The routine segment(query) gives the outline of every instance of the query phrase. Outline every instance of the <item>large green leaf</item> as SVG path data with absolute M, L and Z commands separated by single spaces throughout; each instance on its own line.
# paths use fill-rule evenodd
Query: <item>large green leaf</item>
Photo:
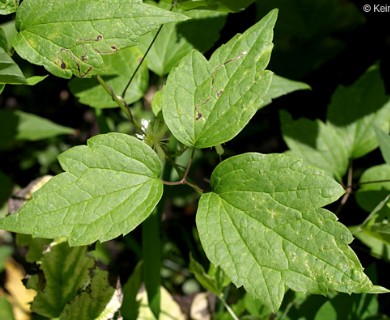
M 261 105 L 271 83 L 272 73 L 264 70 L 269 62 L 272 46 L 273 29 L 277 16 L 277 12 L 275 9 L 243 34 L 236 36 L 226 44 L 215 51 L 208 62 L 198 51 L 193 51 L 181 60 L 179 66 L 170 73 L 165 87 L 162 94 L 162 109 L 165 122 L 175 137 L 187 146 L 193 146 L 197 148 L 205 148 L 221 144 L 231 139 L 240 132 L 253 116 Z
M 369 69 L 362 77 L 349 87 L 340 86 L 333 95 L 331 103 L 328 110 L 326 123 L 305 119 L 293 120 L 285 113 L 281 114 L 283 137 L 291 151 L 317 167 L 328 171 L 340 180 L 347 170 L 351 160 L 363 156 L 378 146 L 378 142 L 375 132 L 376 126 L 388 132 L 390 120 L 390 99 L 385 93 L 383 82 L 380 76 L 378 68 L 374 66 Z
M 102 73 L 104 65 L 102 55 L 111 54 L 119 50 L 136 44 L 139 36 L 148 32 L 163 24 L 168 22 L 186 20 L 185 16 L 145 4 L 140 0 L 69 0 L 65 1 L 49 0 L 24 0 L 17 11 L 16 20 L 16 27 L 18 34 L 14 42 L 15 49 L 21 57 L 35 64 L 42 65 L 50 72 L 59 77 L 70 78 L 73 74 L 79 77 L 88 77 L 92 75 Z
M 218 12 L 205 10 L 194 10 L 185 13 L 191 20 L 183 22 L 167 24 L 162 29 L 147 55 L 148 68 L 158 75 L 162 76 L 170 72 L 173 67 L 177 66 L 180 60 L 193 49 L 196 49 L 203 53 L 210 49 L 211 47 L 219 37 L 219 33 L 224 25 L 226 18 L 226 14 Z M 151 32 L 140 38 L 140 46 L 145 53 L 146 51 L 155 36 L 156 32 Z
M 44 256 L 41 263 L 40 268 L 43 272 L 45 278 L 44 287 L 39 283 L 37 277 L 30 279 L 28 284 L 35 289 L 38 293 L 32 304 L 33 311 L 49 318 L 55 318 L 59 316 L 66 304 L 70 303 L 74 297 L 78 294 L 79 290 L 85 289 L 89 283 L 89 273 L 94 265 L 94 260 L 86 254 L 86 247 L 71 248 L 65 243 L 60 243 L 50 247 L 50 248 Z
M 309 163 L 317 167 L 327 171 L 335 176 L 340 182 L 347 170 L 349 163 L 349 154 L 342 138 L 337 133 L 333 127 L 325 124 L 319 120 L 316 121 L 303 118 L 294 121 L 287 112 L 281 110 L 280 114 L 283 136 L 284 140 L 293 153 L 305 160 Z
M 103 56 L 105 68 L 105 75 L 102 77 L 115 94 L 122 94 L 130 78 L 137 67 L 142 56 L 140 50 L 134 47 L 130 47 L 122 50 L 116 54 Z M 113 99 L 95 79 L 85 79 L 73 78 L 69 84 L 71 92 L 77 97 L 81 103 L 97 108 L 106 108 L 119 107 Z M 149 81 L 148 71 L 146 65 L 142 64 L 126 93 L 125 99 L 128 105 L 142 98 L 148 87 Z
M 200 200 L 196 220 L 202 244 L 208 257 L 213 264 L 220 266 L 237 286 L 243 285 L 246 290 L 273 311 L 278 310 L 287 287 L 299 291 L 326 295 L 333 290 L 345 292 L 383 292 L 387 289 L 374 286 L 365 274 L 359 260 L 348 245 L 352 240 L 352 236 L 348 229 L 338 222 L 334 214 L 320 207 L 333 202 L 343 194 L 344 190 L 323 171 L 308 166 L 300 159 L 286 155 L 265 155 L 253 153 L 248 153 L 227 159 L 216 167 L 211 177 L 212 192 L 203 194 Z
M 67 238 L 70 245 L 83 245 L 92 243 L 97 240 L 106 241 L 131 231 L 143 221 L 151 212 L 161 197 L 163 189 L 162 183 L 159 178 L 161 173 L 161 164 L 157 156 L 152 149 L 142 142 L 133 137 L 118 133 L 111 133 L 96 136 L 88 140 L 88 145 L 71 148 L 59 156 L 59 161 L 65 172 L 54 177 L 33 195 L 33 199 L 27 202 L 17 213 L 0 220 L 0 228 L 20 233 L 31 234 L 35 237 L 48 238 Z
M 336 130 L 338 134 L 344 141 L 346 147 L 350 154 L 350 158 L 358 158 L 364 155 L 378 147 L 378 141 L 375 132 L 375 126 L 387 132 L 389 131 L 390 117 L 390 100 L 386 93 L 383 81 L 378 66 L 372 66 L 367 72 L 352 85 L 348 87 L 340 86 L 333 95 L 331 103 L 328 108 L 327 119 L 327 124 L 333 126 Z

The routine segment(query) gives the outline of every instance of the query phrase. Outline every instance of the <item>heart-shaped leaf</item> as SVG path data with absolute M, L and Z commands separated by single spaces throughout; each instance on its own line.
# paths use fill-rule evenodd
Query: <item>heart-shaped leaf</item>
M 162 108 L 165 122 L 175 137 L 185 145 L 200 148 L 205 148 L 221 144 L 231 139 L 241 131 L 260 107 L 271 83 L 272 73 L 266 70 L 272 49 L 273 28 L 277 17 L 277 11 L 273 10 L 259 22 L 242 34 L 236 36 L 225 45 L 216 50 L 208 62 L 198 51 L 193 51 L 183 58 L 179 66 L 169 74 L 166 85 L 162 94 Z
M 24 0 L 17 11 L 16 20 L 16 28 L 18 32 L 13 46 L 20 56 L 32 63 L 42 65 L 50 72 L 59 77 L 70 78 L 73 74 L 79 77 L 88 77 L 92 75 L 102 73 L 104 65 L 102 55 L 115 53 L 117 50 L 137 44 L 138 37 L 156 28 L 160 25 L 169 22 L 187 20 L 186 16 L 145 4 L 140 0 L 69 0 L 65 1 L 49 0 Z
M 243 285 L 247 291 L 273 311 L 278 310 L 287 287 L 296 291 L 325 294 L 332 290 L 347 292 L 383 292 L 387 289 L 374 286 L 364 272 L 357 257 L 348 245 L 352 240 L 352 235 L 345 226 L 337 222 L 336 216 L 321 207 L 334 201 L 342 195 L 345 190 L 323 171 L 306 165 L 300 159 L 283 154 L 267 155 L 249 153 L 230 158 L 221 163 L 214 171 L 211 178 L 212 192 L 202 195 L 197 212 L 197 223 L 200 239 L 208 257 L 213 264 L 220 266 L 237 286 Z
M 161 173 L 161 164 L 159 159 L 150 147 L 133 137 L 118 133 L 110 133 L 96 136 L 88 140 L 88 146 L 78 146 L 70 149 L 59 156 L 60 163 L 65 172 L 53 178 L 33 195 L 33 199 L 27 202 L 17 213 L 0 220 L 0 228 L 14 232 L 30 234 L 36 237 L 47 238 L 66 238 L 71 246 L 91 244 L 97 240 L 106 241 L 129 232 L 139 225 L 152 211 L 161 197 L 163 189 L 162 183 L 159 178 Z

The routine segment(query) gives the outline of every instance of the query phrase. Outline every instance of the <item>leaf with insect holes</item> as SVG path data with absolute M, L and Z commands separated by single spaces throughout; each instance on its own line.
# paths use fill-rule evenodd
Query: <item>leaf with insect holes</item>
M 178 67 L 172 70 L 169 75 L 162 93 L 162 112 L 167 125 L 175 137 L 185 145 L 200 148 L 205 148 L 221 144 L 231 139 L 239 133 L 262 105 L 272 79 L 272 73 L 266 70 L 272 49 L 273 28 L 277 17 L 277 10 L 273 10 L 259 22 L 250 28 L 245 33 L 236 36 L 226 44 L 217 49 L 208 61 L 197 51 L 192 51 L 182 59 Z
M 69 0 L 65 1 L 49 0 L 24 0 L 17 11 L 16 18 L 16 28 L 18 32 L 14 42 L 14 48 L 21 57 L 35 64 L 42 65 L 50 72 L 59 77 L 69 78 L 73 75 L 80 77 L 89 77 L 103 72 L 104 65 L 102 55 L 114 53 L 119 50 L 137 44 L 139 36 L 143 35 L 165 23 L 186 20 L 186 16 L 145 4 L 140 0 Z
M 106 241 L 128 233 L 136 227 L 147 218 L 161 198 L 163 187 L 160 177 L 161 171 L 161 164 L 157 155 L 150 147 L 133 137 L 118 133 L 110 133 L 96 136 L 88 140 L 88 146 L 76 146 L 59 155 L 59 161 L 65 172 L 54 177 L 40 189 L 33 194 L 33 198 L 26 203 L 17 213 L 0 220 L 0 228 L 19 233 L 31 234 L 35 237 L 46 238 L 66 238 L 71 246 L 85 245 L 98 241 Z
M 299 158 L 283 154 L 266 155 L 254 153 L 247 153 L 227 159 L 218 165 L 211 176 L 212 191 L 202 195 L 199 203 L 196 220 L 201 242 L 208 258 L 216 266 L 220 266 L 236 286 L 243 286 L 253 296 L 274 312 L 279 308 L 287 288 L 298 291 L 325 295 L 334 290 L 348 293 L 357 292 L 387 292 L 385 288 L 374 286 L 365 274 L 357 257 L 348 245 L 353 239 L 348 229 L 338 222 L 335 215 L 321 207 L 338 199 L 344 192 L 343 188 L 323 171 L 307 165 Z

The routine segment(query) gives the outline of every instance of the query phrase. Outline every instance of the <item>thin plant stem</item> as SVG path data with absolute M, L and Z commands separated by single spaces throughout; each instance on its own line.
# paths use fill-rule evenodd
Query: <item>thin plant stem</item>
M 148 47 L 145 53 L 142 57 L 133 73 L 130 78 L 123 91 L 121 95 L 124 98 L 128 89 L 135 77 L 137 73 L 142 65 L 153 45 L 161 31 L 163 27 L 161 24 L 156 33 Z M 176 1 L 173 1 L 169 11 L 172 11 L 175 5 L 176 5 Z
M 181 179 L 178 181 L 171 182 L 171 181 L 162 180 L 163 184 L 172 186 L 177 185 L 187 185 L 194 189 L 197 193 L 202 194 L 203 192 L 203 190 L 196 185 L 192 183 L 187 180 L 188 174 L 190 170 L 192 163 L 195 150 L 196 149 L 192 149 L 192 151 L 188 165 L 183 175 L 182 179 Z
M 138 130 L 142 131 L 142 129 L 141 125 L 137 122 L 136 122 L 134 117 L 130 109 L 127 104 L 122 97 L 117 96 L 111 87 L 106 83 L 102 77 L 98 75 L 96 78 L 99 83 L 112 98 L 117 104 L 121 109 L 134 125 L 135 126 L 136 126 Z

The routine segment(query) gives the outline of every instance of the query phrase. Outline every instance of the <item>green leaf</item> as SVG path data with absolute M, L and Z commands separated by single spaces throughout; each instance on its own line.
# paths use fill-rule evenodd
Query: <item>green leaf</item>
M 12 256 L 13 252 L 13 248 L 10 246 L 2 244 L 0 247 L 0 273 L 2 273 L 4 271 L 5 267 L 5 263 L 10 256 Z
M 370 254 L 378 259 L 381 259 L 385 261 L 390 262 L 390 245 L 388 242 L 384 241 L 382 237 L 377 233 L 368 228 L 352 227 L 350 229 L 354 236 L 358 239 L 370 249 Z
M 207 274 L 204 269 L 202 265 L 199 263 L 190 255 L 190 263 L 189 268 L 190 270 L 194 275 L 197 280 L 202 286 L 204 288 L 212 293 L 217 296 L 217 297 L 222 295 L 222 293 L 221 289 L 216 282 L 216 280 Z
M 106 241 L 114 238 L 122 234 L 127 234 L 141 223 L 151 212 L 161 198 L 163 187 L 160 177 L 161 171 L 161 164 L 157 156 L 150 147 L 133 137 L 118 133 L 110 133 L 96 136 L 88 140 L 88 145 L 71 148 L 59 156 L 59 161 L 65 172 L 54 177 L 33 195 L 33 199 L 27 202 L 17 213 L 0 220 L 0 228 L 19 233 L 31 234 L 35 237 L 48 238 L 67 238 L 71 246 L 91 244 L 97 240 Z
M 45 139 L 63 134 L 73 134 L 75 131 L 71 128 L 56 124 L 49 120 L 35 115 L 16 110 L 0 110 L 0 126 L 2 129 L 0 132 L 0 148 L 10 145 L 15 140 L 35 141 Z
M 0 3 L 0 13 L 1 15 L 5 15 L 13 13 L 16 11 L 19 5 L 19 0 L 1 0 Z
M 264 98 L 264 101 L 262 107 L 272 102 L 272 100 L 281 96 L 292 92 L 298 90 L 308 90 L 312 88 L 307 84 L 302 82 L 300 82 L 291 80 L 275 75 L 272 77 L 272 81 L 269 89 Z
M 172 68 L 177 66 L 180 60 L 193 49 L 196 49 L 203 53 L 210 49 L 211 47 L 219 37 L 220 32 L 225 23 L 226 18 L 226 14 L 213 11 L 201 10 L 194 10 L 185 13 L 192 19 L 184 22 L 167 24 L 161 30 L 157 38 L 153 44 L 146 58 L 148 64 L 148 68 L 158 75 L 162 76 L 170 72 Z M 140 47 L 145 53 L 157 32 L 151 32 L 140 38 Z M 167 8 L 170 6 L 164 6 Z
M 108 281 L 108 272 L 97 269 L 95 269 L 91 282 L 90 288 L 84 291 L 80 294 L 69 304 L 65 307 L 60 317 L 61 320 L 71 320 L 76 319 L 85 320 L 89 319 L 102 320 L 108 320 L 113 319 L 115 313 L 119 310 L 122 301 L 121 292 L 110 285 Z
M 24 234 L 17 234 L 16 237 L 16 242 L 19 247 L 27 247 L 27 252 L 25 256 L 26 261 L 32 263 L 41 261 L 41 259 L 45 252 L 45 250 L 48 246 L 50 244 L 51 240 L 48 239 L 34 238 L 32 236 Z
M 14 316 L 11 303 L 10 304 L 5 296 L 0 296 L 0 319 L 13 320 L 15 319 Z
M 102 78 L 113 91 L 116 94 L 122 94 L 130 78 L 137 67 L 142 56 L 142 54 L 139 49 L 132 47 L 121 50 L 117 54 L 103 56 L 104 65 L 106 69 L 105 74 Z M 69 86 L 72 93 L 78 98 L 81 103 L 97 108 L 109 108 L 118 106 L 109 94 L 105 91 L 103 87 L 99 85 L 95 79 L 81 79 L 75 78 L 70 81 Z M 148 71 L 146 65 L 142 64 L 126 93 L 125 99 L 127 104 L 133 103 L 143 97 L 144 94 L 148 87 L 149 81 Z
M 196 9 L 194 8 L 216 10 L 226 12 L 237 12 L 243 10 L 247 7 L 256 0 L 238 0 L 240 1 L 234 0 L 178 0 L 177 3 L 178 7 L 185 10 Z
M 142 270 L 143 264 L 141 260 L 135 267 L 133 272 L 126 283 L 123 287 L 123 302 L 121 308 L 121 313 L 124 317 L 124 319 L 137 319 L 139 311 L 140 306 L 140 302 L 136 298 L 142 284 Z
M 390 115 L 390 100 L 386 93 L 378 66 L 373 66 L 357 81 L 352 85 L 348 87 L 340 86 L 333 95 L 331 102 L 328 108 L 327 119 L 327 123 L 335 128 L 338 134 L 342 138 L 351 158 L 359 158 L 378 147 L 378 142 L 375 132 L 375 126 L 387 132 L 389 131 Z
M 390 165 L 386 164 L 374 166 L 364 171 L 359 180 L 360 187 L 356 194 L 356 199 L 360 207 L 361 207 L 368 212 L 370 212 L 375 209 L 378 204 L 390 193 Z M 380 211 L 381 213 L 386 215 L 390 218 L 390 207 L 384 206 Z
M 94 260 L 86 255 L 86 247 L 81 247 L 71 248 L 65 243 L 61 243 L 52 245 L 49 251 L 44 255 L 40 268 L 43 272 L 45 277 L 45 284 L 43 289 L 37 285 L 34 289 L 38 292 L 32 304 L 32 310 L 37 313 L 46 317 L 53 318 L 58 317 L 61 313 L 63 309 L 77 294 L 80 290 L 85 288 L 89 283 L 89 274 L 90 270 L 94 265 Z
M 44 80 L 47 76 L 34 76 L 26 79 L 19 67 L 6 52 L 3 48 L 0 48 L 0 84 L 15 84 L 30 85 L 34 85 Z M 0 92 L 1 93 L 2 89 Z
M 390 164 L 390 139 L 389 135 L 382 130 L 375 128 L 375 131 L 376 135 L 380 148 L 382 155 L 387 164 Z
M 50 72 L 59 77 L 70 78 L 72 74 L 81 77 L 89 77 L 103 72 L 104 66 L 102 55 L 114 53 L 118 50 L 137 44 L 139 36 L 148 32 L 167 22 L 179 21 L 187 19 L 185 16 L 145 4 L 140 0 L 116 0 L 112 1 L 98 0 L 69 0 L 65 1 L 47 0 L 24 0 L 17 11 L 16 20 L 16 27 L 18 34 L 14 42 L 14 48 L 21 57 L 34 64 L 42 65 Z
M 350 293 L 355 292 L 384 292 L 382 287 L 375 287 L 364 273 L 359 261 L 355 254 L 348 245 L 352 240 L 352 236 L 348 229 L 338 222 L 335 215 L 321 207 L 338 199 L 344 192 L 340 185 L 322 171 L 306 165 L 300 159 L 283 154 L 265 155 L 253 153 L 248 153 L 227 159 L 217 166 L 211 177 L 212 192 L 203 194 L 200 200 L 196 220 L 201 242 L 210 261 L 223 269 L 235 285 L 243 287 L 253 296 L 274 312 L 280 307 L 286 287 L 296 291 L 320 294 L 327 294 L 333 290 Z
M 330 173 L 336 177 L 340 182 L 348 168 L 349 160 L 349 154 L 342 139 L 333 127 L 325 124 L 319 120 L 313 121 L 305 118 L 293 120 L 287 112 L 280 111 L 281 126 L 284 140 L 292 152 L 309 163 Z
M 25 84 L 27 83 L 26 79 L 23 74 L 19 67 L 12 59 L 4 50 L 3 48 L 0 48 L 0 84 Z
M 165 121 L 168 127 L 176 138 L 185 145 L 200 148 L 206 148 L 226 142 L 238 134 L 250 120 L 264 102 L 264 98 L 271 83 L 272 73 L 264 70 L 269 62 L 272 46 L 273 29 L 277 16 L 277 12 L 275 9 L 243 34 L 236 36 L 226 44 L 215 51 L 208 62 L 198 51 L 193 51 L 183 58 L 178 67 L 169 74 L 166 85 L 162 94 L 162 108 Z

